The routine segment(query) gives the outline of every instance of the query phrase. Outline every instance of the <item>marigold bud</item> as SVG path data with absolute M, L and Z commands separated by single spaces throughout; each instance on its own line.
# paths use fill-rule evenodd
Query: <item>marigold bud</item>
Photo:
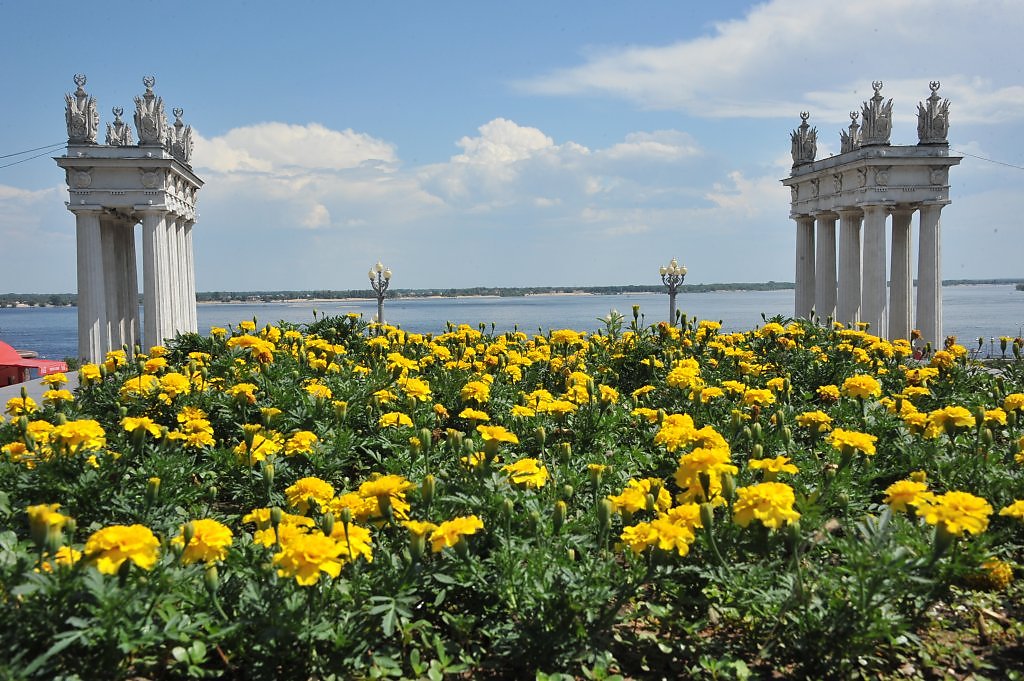
M 562 486 L 561 493 L 563 499 L 567 500 L 571 499 L 574 493 L 574 488 L 572 485 L 566 484 Z
M 714 510 L 712 504 L 706 502 L 699 505 L 699 513 L 702 525 L 705 529 L 710 530 L 714 525 Z
M 422 451 L 429 452 L 432 445 L 432 431 L 428 428 L 420 428 L 418 436 L 422 450 Z
M 207 563 L 204 573 L 204 585 L 210 595 L 214 595 L 218 592 L 220 584 L 218 569 L 215 563 Z
M 601 499 L 597 505 L 597 514 L 600 528 L 602 532 L 607 531 L 610 525 L 611 517 L 614 512 L 614 507 L 611 501 L 607 499 Z
M 764 450 L 763 445 L 759 444 L 754 444 L 751 449 L 751 459 L 759 459 L 763 458 Z
M 514 503 L 512 499 L 504 498 L 502 503 L 501 510 L 501 514 L 504 520 L 507 522 L 511 519 L 514 511 Z
M 752 440 L 756 443 L 761 442 L 762 438 L 762 428 L 760 422 L 754 422 L 750 427 Z
M 428 473 L 423 479 L 421 483 L 421 496 L 425 505 L 429 506 L 433 500 L 436 488 L 436 480 L 434 476 Z
M 350 508 L 346 507 L 340 510 L 340 518 L 345 526 L 351 525 L 352 520 L 352 512 Z
M 736 486 L 734 477 L 729 473 L 723 473 L 721 476 L 722 496 L 731 504 L 736 498 Z
M 560 500 L 555 503 L 552 520 L 553 522 L 553 532 L 556 536 L 559 534 L 565 522 L 567 511 L 567 506 L 565 502 Z
M 159 496 L 161 485 L 161 478 L 153 476 L 148 479 L 146 491 L 146 498 L 147 504 L 151 505 L 155 503 Z

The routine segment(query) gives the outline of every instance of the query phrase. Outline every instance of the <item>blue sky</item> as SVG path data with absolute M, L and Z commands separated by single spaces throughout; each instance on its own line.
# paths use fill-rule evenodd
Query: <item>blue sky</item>
M 394 270 L 394 286 L 402 288 L 537 285 L 592 285 L 657 283 L 657 267 L 675 255 L 689 267 L 688 282 L 793 280 L 794 227 L 788 216 L 789 135 L 806 109 L 819 132 L 819 157 L 838 152 L 840 131 L 871 93 L 871 80 L 883 80 L 896 114 L 892 143 L 916 144 L 916 108 L 935 79 L 951 102 L 951 147 L 971 155 L 951 171 L 952 204 L 942 211 L 945 278 L 1023 277 L 1022 170 L 975 157 L 1024 167 L 1024 46 L 1024 4 L 1013 0 L 870 0 L 854 3 L 789 0 L 762 2 L 322 2 L 35 3 L 0 0 L 0 70 L 5 104 L 0 121 L 0 156 L 66 140 L 63 94 L 74 90 L 73 73 L 85 73 L 105 130 L 113 105 L 129 111 L 148 74 L 168 107 L 182 107 L 198 138 L 192 166 L 205 181 L 194 236 L 198 290 L 343 289 L 364 287 L 365 271 L 378 258 Z M 54 292 L 75 290 L 74 219 L 64 208 L 64 175 L 46 156 L 0 169 L 0 292 Z

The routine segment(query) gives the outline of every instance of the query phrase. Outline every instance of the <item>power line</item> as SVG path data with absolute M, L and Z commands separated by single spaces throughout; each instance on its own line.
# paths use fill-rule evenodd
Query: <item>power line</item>
M 8 158 L 22 155 L 45 149 L 50 149 L 62 146 L 64 146 L 64 142 L 52 144 L 35 148 L 13 153 L 9 154 L 0 155 L 0 159 Z
M 981 160 L 992 163 L 1021 170 L 1024 170 L 1024 166 L 1013 164 L 992 159 L 959 150 L 951 149 L 954 153 L 960 154 Z
M 43 156 L 47 156 L 52 153 L 53 149 L 51 149 L 42 153 L 12 162 L 4 165 L 0 165 L 0 169 L 6 168 L 38 158 Z

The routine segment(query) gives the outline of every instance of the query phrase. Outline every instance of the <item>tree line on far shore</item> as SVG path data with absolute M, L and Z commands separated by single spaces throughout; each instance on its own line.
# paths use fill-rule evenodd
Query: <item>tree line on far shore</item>
M 534 295 L 575 294 L 610 295 L 629 293 L 663 293 L 666 287 L 660 284 L 642 284 L 644 285 L 513 287 L 486 287 L 419 289 L 391 289 L 386 292 L 387 299 L 410 298 L 476 296 L 515 297 Z M 325 290 L 225 291 L 196 292 L 196 300 L 201 303 L 224 302 L 277 302 L 289 300 L 350 299 L 375 299 L 376 295 L 370 288 L 365 289 Z M 20 307 L 73 306 L 77 303 L 77 293 L 0 293 L 0 307 Z M 766 291 L 795 289 L 794 283 L 770 281 L 758 283 L 728 283 L 684 284 L 678 289 L 684 293 L 696 293 L 716 291 Z M 1024 279 L 957 279 L 943 281 L 943 285 L 1014 284 L 1017 291 L 1024 291 Z

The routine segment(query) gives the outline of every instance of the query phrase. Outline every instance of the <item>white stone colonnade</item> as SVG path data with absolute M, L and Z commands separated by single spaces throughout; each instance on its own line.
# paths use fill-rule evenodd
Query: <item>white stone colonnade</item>
M 871 333 L 892 339 L 909 338 L 914 329 L 920 330 L 921 340 L 942 347 L 941 243 L 940 213 L 949 202 L 948 170 L 962 159 L 951 156 L 945 138 L 948 127 L 948 102 L 938 102 L 938 82 L 931 83 L 932 96 L 919 106 L 919 144 L 912 146 L 896 146 L 889 144 L 892 102 L 882 103 L 881 82 L 874 82 L 875 97 L 865 103 L 861 113 L 852 112 L 850 129 L 841 133 L 842 153 L 815 161 L 817 131 L 807 126 L 808 113 L 801 114 L 802 124 L 792 135 L 794 164 L 791 176 L 782 182 L 791 188 L 791 218 L 796 222 L 795 316 L 825 321 L 830 319 L 848 325 L 865 322 Z M 911 307 L 913 282 L 911 228 L 915 214 L 918 218 L 916 310 Z M 856 121 L 863 114 L 863 128 Z
M 138 343 L 153 346 L 180 333 L 197 331 L 192 230 L 197 217 L 194 204 L 202 181 L 191 171 L 191 129 L 181 122 L 182 109 L 174 109 L 177 120 L 173 126 L 168 125 L 161 100 L 152 93 L 153 78 L 145 78 L 146 94 L 135 98 L 139 144 L 134 143 L 131 128 L 121 120 L 122 109 L 114 107 L 115 121 L 107 125 L 106 144 L 96 144 L 98 119 L 93 98 L 84 93 L 85 76 L 76 76 L 77 92 L 66 97 L 69 141 L 66 154 L 54 160 L 65 170 L 69 191 L 67 207 L 76 217 L 79 332 L 78 356 L 83 360 L 101 362 L 107 352 L 127 347 L 130 354 Z M 140 327 L 135 225 L 142 223 L 142 245 L 144 329 Z

